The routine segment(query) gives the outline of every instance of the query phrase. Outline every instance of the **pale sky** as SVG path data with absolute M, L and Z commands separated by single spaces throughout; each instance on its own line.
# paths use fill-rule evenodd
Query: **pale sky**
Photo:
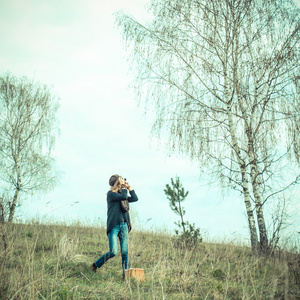
M 60 183 L 54 191 L 44 196 L 26 200 L 18 211 L 18 215 L 24 219 L 39 216 L 44 218 L 69 221 L 74 219 L 84 222 L 106 222 L 106 193 L 109 188 L 108 180 L 111 175 L 117 173 L 127 178 L 139 197 L 139 202 L 132 204 L 133 214 L 136 221 L 136 228 L 146 227 L 173 229 L 178 217 L 170 210 L 168 202 L 163 190 L 172 177 L 179 176 L 184 186 L 190 193 L 184 205 L 186 212 L 186 220 L 193 223 L 211 237 L 227 237 L 229 240 L 242 235 L 248 241 L 248 227 L 242 198 L 237 194 L 222 197 L 217 187 L 208 185 L 206 181 L 202 180 L 197 166 L 184 158 L 169 156 L 159 141 L 150 140 L 151 119 L 145 115 L 143 110 L 137 107 L 133 91 L 128 88 L 130 81 L 130 73 L 120 31 L 114 25 L 114 13 L 122 9 L 142 20 L 146 17 L 145 8 L 146 0 L 117 0 L 110 1 L 88 0 L 64 1 L 18 0 L 2 1 L 0 3 L 0 59 L 1 73 L 8 71 L 17 75 L 24 75 L 51 86 L 60 99 L 59 117 L 61 134 L 57 139 L 54 155 L 58 166 L 64 173 Z

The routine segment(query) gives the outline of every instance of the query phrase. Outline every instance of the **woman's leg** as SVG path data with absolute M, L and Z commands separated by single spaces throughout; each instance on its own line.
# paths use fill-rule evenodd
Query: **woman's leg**
M 109 252 L 106 253 L 99 258 L 95 263 L 96 267 L 99 268 L 108 260 L 111 258 L 112 258 L 117 255 L 118 249 L 117 242 L 117 238 L 120 230 L 120 226 L 118 225 L 117 225 L 110 231 L 108 235 L 109 243 Z
M 122 260 L 122 265 L 123 271 L 127 269 L 128 269 L 129 262 L 128 255 L 128 244 L 129 240 L 128 227 L 126 222 L 122 222 L 120 225 L 120 230 L 118 235 L 119 237 L 121 250 Z

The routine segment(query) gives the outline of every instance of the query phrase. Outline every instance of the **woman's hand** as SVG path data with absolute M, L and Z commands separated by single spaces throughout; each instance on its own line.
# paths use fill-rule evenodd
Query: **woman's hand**
M 125 183 L 126 187 L 129 191 L 133 191 L 132 190 L 128 182 L 126 180 Z

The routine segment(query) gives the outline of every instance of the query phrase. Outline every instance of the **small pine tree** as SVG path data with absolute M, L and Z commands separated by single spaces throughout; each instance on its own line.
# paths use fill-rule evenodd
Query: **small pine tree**
M 176 225 L 183 230 L 184 234 L 186 230 L 185 228 L 186 223 L 184 221 L 183 216 L 185 215 L 185 211 L 181 204 L 186 198 L 189 192 L 184 190 L 178 176 L 176 176 L 175 180 L 175 182 L 173 178 L 171 178 L 171 182 L 172 188 L 168 183 L 164 191 L 167 196 L 171 210 L 175 212 L 176 214 L 180 216 L 181 220 L 181 222 L 175 222 Z
M 183 217 L 185 214 L 185 210 L 182 205 L 182 203 L 187 197 L 189 192 L 184 190 L 182 185 L 178 176 L 176 176 L 175 179 L 171 178 L 171 187 L 168 183 L 164 191 L 169 201 L 169 204 L 172 211 L 179 215 L 181 220 L 175 223 L 179 228 L 181 230 L 175 230 L 179 242 L 183 242 L 187 245 L 195 245 L 198 241 L 202 242 L 202 238 L 200 234 L 200 228 L 195 228 L 195 224 L 190 224 L 189 222 L 185 222 Z

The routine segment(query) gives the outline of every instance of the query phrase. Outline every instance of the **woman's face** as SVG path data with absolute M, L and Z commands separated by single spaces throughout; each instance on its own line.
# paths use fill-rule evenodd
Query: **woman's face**
M 119 179 L 120 184 L 123 185 L 125 183 L 125 179 L 124 181 L 123 177 L 120 176 Z

